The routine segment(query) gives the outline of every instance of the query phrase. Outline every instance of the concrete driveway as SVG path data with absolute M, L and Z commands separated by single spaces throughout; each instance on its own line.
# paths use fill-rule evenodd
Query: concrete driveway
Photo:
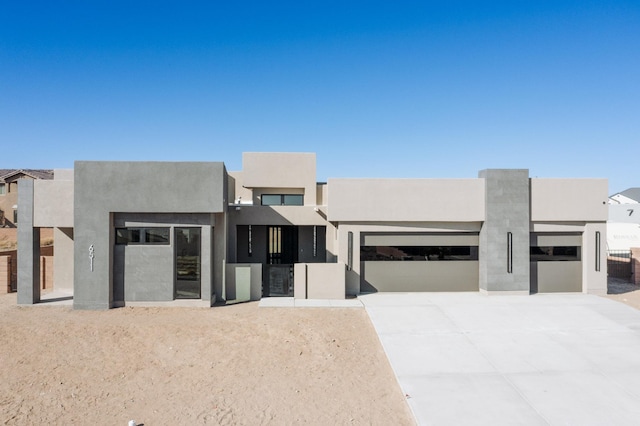
M 359 296 L 373 323 L 407 400 L 420 425 L 517 425 L 640 425 L 640 311 L 617 302 L 591 295 L 571 294 L 522 296 L 486 296 L 475 293 L 379 293 Z

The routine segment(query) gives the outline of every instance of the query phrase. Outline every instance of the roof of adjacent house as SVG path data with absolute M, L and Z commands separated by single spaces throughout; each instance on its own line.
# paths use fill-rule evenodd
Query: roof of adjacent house
M 630 188 L 618 193 L 614 194 L 612 197 L 618 194 L 633 200 L 640 203 L 640 187 L 633 187 L 635 188 Z
M 53 170 L 41 169 L 0 169 L 0 182 L 6 181 L 9 178 L 18 174 L 23 174 L 31 177 L 35 179 L 46 179 L 51 180 L 54 176 Z

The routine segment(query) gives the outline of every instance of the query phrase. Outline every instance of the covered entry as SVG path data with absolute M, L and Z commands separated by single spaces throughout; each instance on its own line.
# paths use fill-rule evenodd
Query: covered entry
M 261 263 L 263 267 L 263 282 L 262 297 L 287 296 L 293 296 L 294 263 L 326 263 L 326 226 L 263 225 L 238 225 L 236 230 L 237 234 L 237 263 Z
M 113 281 L 114 301 L 121 305 L 127 302 L 166 301 L 177 299 L 210 299 L 212 271 L 210 262 L 203 261 L 212 257 L 212 246 L 213 228 L 210 216 L 195 214 L 117 214 L 114 221 L 113 272 Z
M 361 273 L 361 292 L 384 291 L 388 292 L 469 291 L 477 291 L 479 287 L 479 273 L 478 250 L 479 238 L 478 233 L 373 233 L 361 234 L 360 249 Z

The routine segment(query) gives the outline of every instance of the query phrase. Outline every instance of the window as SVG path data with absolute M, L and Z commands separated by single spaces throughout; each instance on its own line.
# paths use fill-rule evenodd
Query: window
M 18 212 L 17 210 L 13 210 L 13 220 L 14 224 L 17 224 L 18 222 Z
M 304 195 L 300 194 L 263 194 L 261 197 L 261 204 L 266 206 L 277 205 L 289 205 L 302 206 L 304 201 Z
M 116 244 L 121 245 L 126 245 L 130 244 L 137 245 L 169 245 L 170 241 L 170 228 L 166 228 L 116 228 Z
M 478 261 L 478 246 L 361 246 L 360 261 L 432 261 L 465 260 Z
M 0 195 L 5 195 L 6 191 L 6 184 L 4 183 L 0 183 Z
M 530 261 L 580 261 L 580 247 L 576 246 L 535 246 L 530 248 Z

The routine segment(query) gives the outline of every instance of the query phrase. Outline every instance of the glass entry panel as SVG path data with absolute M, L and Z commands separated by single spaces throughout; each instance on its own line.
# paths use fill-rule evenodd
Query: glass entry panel
M 197 299 L 201 297 L 201 258 L 200 254 L 201 244 L 201 228 L 177 228 L 175 230 L 175 269 L 176 273 L 175 280 L 175 299 Z

